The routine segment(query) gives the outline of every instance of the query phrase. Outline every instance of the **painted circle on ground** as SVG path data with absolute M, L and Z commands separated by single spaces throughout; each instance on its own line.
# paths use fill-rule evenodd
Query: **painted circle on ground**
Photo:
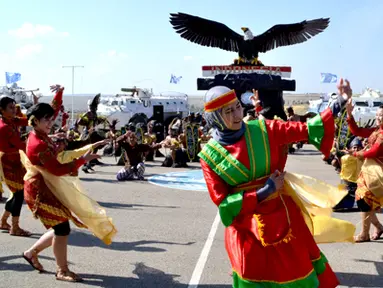
M 161 174 L 155 175 L 148 178 L 148 182 L 152 184 L 174 189 L 185 190 L 189 190 L 207 192 L 207 188 L 206 183 L 204 179 L 203 174 L 201 169 L 197 170 L 193 170 L 180 172 L 172 172 Z

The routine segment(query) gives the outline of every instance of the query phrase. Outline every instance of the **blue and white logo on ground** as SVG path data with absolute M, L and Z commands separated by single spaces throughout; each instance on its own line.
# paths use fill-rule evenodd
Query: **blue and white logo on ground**
M 207 192 L 206 183 L 203 176 L 202 170 L 190 170 L 192 171 L 177 172 L 173 172 L 162 174 L 155 175 L 149 178 L 148 177 L 148 182 L 157 185 L 173 189 L 190 190 Z

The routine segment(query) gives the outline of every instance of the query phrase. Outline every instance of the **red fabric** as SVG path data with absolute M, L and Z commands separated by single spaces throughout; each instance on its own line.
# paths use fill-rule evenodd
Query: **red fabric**
M 232 90 L 214 99 L 209 102 L 205 103 L 204 107 L 206 112 L 210 112 L 218 109 L 232 101 L 237 99 L 236 94 L 234 90 Z
M 48 187 L 44 181 L 43 176 L 39 174 L 25 181 L 24 186 L 24 197 L 27 204 L 29 208 L 32 212 L 34 217 L 39 219 L 45 227 L 47 229 L 51 229 L 50 228 L 66 221 L 71 220 L 80 228 L 86 228 L 77 218 L 73 216 L 69 209 L 64 206 L 54 195 Z
M 42 176 L 39 174 L 25 181 L 24 188 L 24 193 L 25 201 L 35 217 L 40 219 L 40 220 L 47 229 L 71 219 L 78 227 L 85 227 L 77 218 L 73 217 L 70 211 L 58 200 L 47 186 Z M 48 136 L 32 131 L 28 137 L 28 144 L 26 150 L 27 155 L 32 164 L 44 167 L 47 170 L 54 175 L 58 176 L 69 175 L 77 175 L 78 168 L 86 162 L 82 158 L 66 164 L 61 164 L 57 159 L 57 151 L 55 145 Z
M 348 117 L 347 120 L 349 127 L 350 130 L 353 135 L 365 138 L 367 138 L 377 129 L 375 128 L 366 128 L 358 127 L 353 117 Z
M 320 283 L 318 288 L 338 287 L 340 284 L 336 276 L 331 267 L 327 262 L 326 264 L 326 269 L 323 274 L 318 275 L 318 279 Z
M 225 229 L 225 245 L 233 268 L 241 277 L 251 281 L 266 280 L 280 282 L 294 281 L 307 275 L 313 268 L 312 262 L 320 257 L 320 251 L 305 223 L 300 210 L 289 196 L 283 196 L 284 202 L 279 197 L 258 203 L 255 188 L 245 192 L 241 211 L 230 226 Z M 308 139 L 308 131 L 306 123 L 296 122 L 285 122 L 277 120 L 266 120 L 271 161 L 270 166 L 271 173 L 277 170 L 284 171 L 287 158 L 287 144 L 294 142 L 304 141 Z M 234 190 L 225 182 L 201 159 L 201 165 L 211 200 L 218 206 Z M 243 136 L 238 142 L 232 145 L 225 146 L 226 150 L 249 169 L 249 159 L 245 137 Z M 322 287 L 332 288 L 338 285 L 336 277 L 328 268 L 320 280 Z M 262 246 L 261 238 L 268 243 L 273 243 L 282 240 L 288 233 L 290 228 L 293 237 L 286 243 L 282 242 L 276 245 Z M 264 225 L 260 228 L 254 213 Z M 334 138 L 333 131 L 326 131 L 326 136 L 331 133 Z M 291 226 L 288 225 L 288 217 L 291 219 Z M 288 211 L 288 216 L 286 212 L 285 205 Z
M 383 128 L 366 128 L 358 127 L 353 117 L 347 119 L 349 126 L 350 130 L 354 135 L 359 137 L 368 138 L 368 149 L 365 151 L 360 151 L 353 154 L 356 158 L 360 156 L 364 158 L 374 158 L 383 161 Z
M 323 138 L 322 139 L 321 143 L 320 150 L 327 159 L 330 155 L 330 153 L 334 143 L 335 128 L 335 124 L 333 115 L 329 107 L 328 109 L 324 110 L 321 114 L 322 122 L 324 127 L 325 133 Z
M 28 126 L 28 120 L 25 118 L 16 118 L 12 120 L 5 119 L 1 118 L 0 121 L 0 151 L 5 153 L 12 152 L 17 152 L 20 150 L 26 151 L 25 150 L 26 145 L 25 142 L 21 140 L 21 136 L 19 131 L 19 127 Z
M 62 116 L 62 127 L 66 126 L 67 122 L 67 121 L 69 118 L 69 114 L 65 112 L 64 112 Z
M 19 128 L 22 126 L 27 126 L 28 122 L 26 118 L 19 118 L 17 117 L 11 120 L 2 118 L 0 121 L 0 151 L 5 153 L 4 154 L 1 159 L 5 182 L 8 187 L 13 193 L 22 190 L 24 182 L 23 178 L 26 172 L 24 167 L 21 162 L 20 157 L 19 150 L 25 151 L 26 144 L 21 139 Z
M 63 103 L 63 94 L 64 88 L 60 88 L 56 93 L 51 103 L 51 105 L 55 111 L 54 115 L 54 119 L 56 119 Z
M 201 166 L 205 179 L 211 199 L 218 207 L 222 201 L 231 193 L 231 189 L 229 185 L 223 181 L 217 174 L 213 172 L 206 162 L 201 159 Z M 252 215 L 254 212 L 257 204 L 257 200 L 256 191 L 247 191 L 244 195 L 243 199 L 242 208 L 238 217 L 241 217 L 245 215 Z
M 26 150 L 26 154 L 33 165 L 37 165 L 42 166 L 54 175 L 58 176 L 62 176 L 68 174 L 76 174 L 78 169 L 85 164 L 85 160 L 81 158 L 65 164 L 61 164 L 57 159 L 57 152 L 55 146 L 51 140 L 47 135 L 37 135 L 35 131 L 34 131 L 29 134 L 28 141 L 28 146 Z
M 375 158 L 373 159 L 379 158 L 383 158 L 383 143 L 374 143 L 369 150 L 365 151 L 364 151 L 359 152 L 362 153 L 364 159 L 365 158 Z M 383 132 L 380 132 L 382 135 L 383 137 Z

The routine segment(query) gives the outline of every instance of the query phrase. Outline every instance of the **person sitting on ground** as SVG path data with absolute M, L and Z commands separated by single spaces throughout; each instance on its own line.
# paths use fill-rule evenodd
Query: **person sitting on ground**
M 163 167 L 184 168 L 189 166 L 185 163 L 188 161 L 186 153 L 182 147 L 182 142 L 184 142 L 184 138 L 183 140 L 184 135 L 183 133 L 178 135 L 179 130 L 177 125 L 176 125 L 169 129 L 170 135 L 167 136 L 164 141 L 161 142 L 164 148 L 169 148 L 171 152 L 170 155 L 166 156 L 166 157 L 162 165 Z
M 144 135 L 144 144 L 151 145 L 151 146 L 156 144 L 157 142 L 157 137 L 153 130 L 155 122 L 156 121 L 152 120 L 148 122 L 147 127 L 147 131 Z M 146 153 L 145 157 L 145 161 L 154 161 L 154 153 L 157 151 L 150 151 Z
M 145 165 L 143 161 L 143 153 L 160 148 L 162 144 L 157 144 L 152 146 L 144 144 L 138 144 L 136 135 L 132 131 L 128 131 L 123 135 L 116 139 L 116 146 L 118 145 L 122 147 L 126 154 L 128 162 L 126 166 L 119 171 L 116 176 L 118 181 L 133 180 L 135 176 L 139 180 L 144 180 Z

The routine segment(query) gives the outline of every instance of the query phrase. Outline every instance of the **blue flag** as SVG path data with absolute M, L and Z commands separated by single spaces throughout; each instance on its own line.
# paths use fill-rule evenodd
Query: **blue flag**
M 337 81 L 337 75 L 329 73 L 321 73 L 321 81 L 319 82 L 324 83 L 336 83 Z
M 178 83 L 182 77 L 183 76 L 176 77 L 175 75 L 171 74 L 170 83 L 178 84 Z
M 21 80 L 21 74 L 19 73 L 5 72 L 6 80 L 6 84 L 11 84 L 17 82 Z

